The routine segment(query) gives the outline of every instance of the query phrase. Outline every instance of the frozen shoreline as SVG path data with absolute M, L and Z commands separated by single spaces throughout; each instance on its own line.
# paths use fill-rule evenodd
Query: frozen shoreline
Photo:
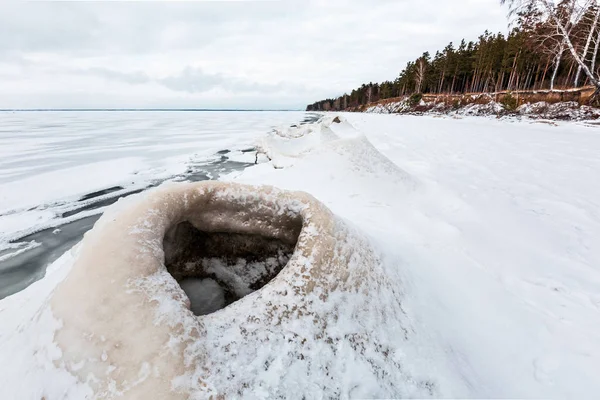
M 144 191 L 166 181 L 196 181 L 216 179 L 221 175 L 254 164 L 253 137 L 262 134 L 274 124 L 312 121 L 309 113 L 267 113 L 262 114 L 221 112 L 161 112 L 126 113 L 112 112 L 49 112 L 0 113 L 0 143 L 5 151 L 0 151 L 0 270 L 0 299 L 21 290 L 42 277 L 47 266 L 80 240 L 85 232 L 90 229 L 105 209 L 120 198 Z M 145 130 L 158 132 L 158 141 L 167 141 L 166 150 L 158 150 L 157 143 L 141 137 Z M 140 152 L 167 154 L 164 159 L 143 161 Z M 238 120 L 219 134 L 217 123 L 233 118 Z M 58 154 L 62 155 L 58 170 L 46 172 L 40 166 L 57 164 Z M 251 135 L 240 132 L 245 138 L 235 143 L 238 129 L 244 129 L 245 124 Z M 124 146 L 129 147 L 128 158 L 119 157 Z M 86 154 L 105 161 L 90 163 Z M 193 126 L 196 121 L 214 126 Z M 89 144 L 84 141 L 88 135 L 94 135 Z M 198 138 L 190 134 L 200 128 Z M 63 164 L 73 164 L 73 168 L 62 168 Z

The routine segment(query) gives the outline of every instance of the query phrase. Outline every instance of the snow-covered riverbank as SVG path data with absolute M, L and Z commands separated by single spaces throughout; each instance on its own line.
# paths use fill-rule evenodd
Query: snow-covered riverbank
M 331 395 L 367 397 L 594 398 L 600 387 L 596 378 L 600 357 L 600 248 L 594 244 L 600 236 L 600 194 L 596 182 L 600 166 L 600 136 L 593 127 L 571 123 L 546 124 L 478 118 L 457 119 L 421 116 L 357 114 L 327 115 L 321 123 L 293 129 L 281 129 L 259 139 L 256 145 L 267 155 L 259 165 L 222 175 L 219 180 L 306 191 L 367 237 L 381 262 L 375 266 L 394 290 L 383 290 L 377 307 L 377 291 L 365 296 L 373 312 L 381 312 L 400 299 L 399 313 L 382 312 L 387 318 L 385 325 L 377 318 L 356 319 L 350 312 L 339 322 L 323 327 L 329 337 L 342 338 L 333 354 L 324 351 L 331 345 L 324 337 L 313 337 L 313 325 L 297 324 L 288 325 L 295 337 L 309 335 L 308 341 L 290 341 L 285 350 L 268 347 L 269 323 L 253 321 L 251 328 L 262 340 L 264 371 L 250 359 L 236 370 L 230 365 L 222 369 L 235 374 L 231 384 L 251 388 L 243 393 L 261 397 L 281 393 L 282 387 L 295 398 L 312 397 L 326 387 Z M 63 324 L 47 314 L 32 326 L 27 319 L 43 304 L 70 269 L 77 252 L 66 255 L 52 266 L 50 275 L 18 294 L 0 301 L 0 387 L 9 388 L 11 393 L 45 395 L 44 384 L 52 394 L 71 387 L 71 395 L 86 393 L 89 382 L 76 381 L 74 366 L 64 365 L 51 337 Z M 217 334 L 216 321 L 230 326 L 232 311 L 227 307 L 204 320 L 208 334 Z M 354 332 L 372 332 L 382 346 L 361 342 L 359 351 L 346 341 Z M 236 307 L 259 312 L 261 294 L 241 299 Z M 325 322 L 331 317 L 328 307 L 340 299 L 311 306 L 319 326 L 319 309 Z M 194 371 L 210 384 L 225 386 L 228 380 L 209 371 Z M 224 349 L 238 337 L 217 335 L 212 338 Z M 344 303 L 351 311 L 361 296 L 347 296 Z M 302 355 L 302 361 L 286 364 L 292 351 Z M 27 386 L 18 386 L 23 372 L 28 372 Z M 55 349 L 42 356 L 35 356 L 41 348 Z M 269 292 L 283 287 L 274 282 Z M 277 303 L 277 296 L 264 299 Z M 14 359 L 24 360 L 15 368 Z M 233 354 L 239 362 L 242 353 Z
M 556 121 L 582 121 L 594 125 L 598 125 L 597 121 L 600 117 L 600 108 L 580 104 L 574 101 L 568 101 L 549 103 L 545 101 L 529 102 L 517 106 L 517 99 L 497 101 L 493 95 L 483 94 L 471 97 L 466 96 L 460 100 L 449 98 L 444 98 L 429 100 L 421 99 L 414 103 L 411 98 L 384 100 L 364 106 L 352 111 L 380 114 L 394 114 L 444 116 L 457 117 L 472 116 L 495 117 L 499 118 Z

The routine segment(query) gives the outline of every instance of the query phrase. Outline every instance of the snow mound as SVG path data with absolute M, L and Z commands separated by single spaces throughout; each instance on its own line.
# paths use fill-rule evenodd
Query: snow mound
M 292 166 L 305 155 L 314 151 L 320 150 L 323 144 L 338 140 L 342 137 L 354 137 L 358 135 L 356 129 L 342 116 L 332 116 L 322 118 L 318 123 L 282 129 L 276 129 L 256 144 L 257 151 L 267 157 L 275 168 L 280 169 Z
M 363 132 L 359 130 L 342 115 L 325 116 L 316 124 L 320 133 L 320 140 L 314 142 L 310 151 L 305 151 L 301 135 L 294 134 L 294 139 L 286 143 L 285 151 L 292 153 L 295 140 L 299 144 L 292 163 L 283 165 L 279 143 L 274 141 L 263 141 L 261 150 L 270 155 L 272 161 L 241 172 L 235 172 L 223 178 L 233 180 L 242 175 L 245 183 L 259 184 L 266 182 L 291 190 L 317 190 L 324 185 L 331 185 L 330 181 L 341 182 L 350 180 L 354 183 L 343 188 L 349 193 L 336 193 L 342 196 L 364 197 L 368 194 L 376 194 L 389 193 L 394 198 L 402 197 L 414 192 L 419 186 L 418 180 L 379 152 L 367 138 Z M 273 168 L 278 169 L 282 178 L 273 183 L 270 181 Z M 380 180 L 373 177 L 384 178 L 393 183 L 393 185 L 382 185 Z M 310 135 L 309 131 L 303 130 Z
M 600 118 L 600 109 L 584 105 L 580 105 L 576 102 L 562 102 L 551 104 L 544 102 L 538 102 L 534 103 L 527 103 L 520 106 L 517 110 L 521 115 L 523 115 L 534 118 L 540 118 L 556 120 L 594 120 Z
M 472 116 L 477 116 L 498 115 L 504 112 L 504 107 L 500 103 L 493 101 L 483 104 L 473 103 L 469 104 L 462 108 L 454 112 L 459 115 Z
M 550 105 L 549 103 L 543 101 L 541 102 L 531 103 L 527 103 L 523 104 L 517 108 L 517 112 L 522 115 L 528 115 L 526 116 L 535 115 L 542 115 L 546 114 Z
M 311 124 L 309 125 L 302 125 L 298 127 L 287 127 L 279 129 L 275 129 L 268 135 L 260 140 L 256 145 L 257 152 L 264 154 L 277 165 L 281 167 L 289 166 L 293 165 L 294 158 L 312 150 L 321 142 L 321 125 L 317 124 Z
M 119 201 L 107 211 L 73 252 L 50 269 L 48 276 L 27 289 L 0 302 L 0 349 L 1 365 L 8 365 L 8 358 L 15 360 L 10 373 L 0 376 L 0 385 L 6 398 L 205 398 L 210 396 L 263 398 L 268 397 L 325 398 L 435 396 L 438 388 L 428 379 L 409 375 L 400 345 L 410 328 L 402 307 L 402 288 L 385 274 L 379 253 L 365 236 L 332 213 L 327 207 L 306 193 L 229 183 L 205 182 L 189 184 L 171 184 Z M 18 384 L 26 376 L 29 385 Z

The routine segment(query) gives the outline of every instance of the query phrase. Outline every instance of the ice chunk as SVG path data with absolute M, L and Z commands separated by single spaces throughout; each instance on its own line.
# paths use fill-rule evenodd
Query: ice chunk
M 201 279 L 188 278 L 183 280 L 179 283 L 191 302 L 191 310 L 196 315 L 204 315 L 209 314 L 223 308 L 226 304 L 225 297 L 225 290 L 214 280 L 209 278 Z

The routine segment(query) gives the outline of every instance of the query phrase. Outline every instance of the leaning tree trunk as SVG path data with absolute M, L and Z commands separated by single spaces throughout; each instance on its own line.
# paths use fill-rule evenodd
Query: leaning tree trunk
M 596 13 L 593 24 L 591 25 L 590 29 L 582 55 L 582 60 L 585 62 L 586 57 L 588 53 L 592 38 L 594 32 L 599 20 L 600 14 L 600 7 Z M 578 87 L 579 78 L 581 73 L 582 69 L 581 65 L 579 65 L 577 71 L 574 82 L 574 87 Z M 593 69 L 594 69 L 592 66 L 592 73 L 594 72 Z M 596 42 L 596 50 L 598 44 Z
M 557 75 L 558 69 L 559 69 L 562 58 L 562 56 L 564 52 L 564 42 L 562 42 L 560 46 L 558 54 L 556 56 L 555 60 L 555 65 L 553 73 L 551 77 L 550 86 L 550 91 L 554 91 L 554 85 L 555 79 Z
M 600 81 L 596 77 L 593 70 L 591 70 L 579 56 L 572 43 L 569 37 L 569 33 L 555 15 L 553 18 L 563 38 L 562 46 L 566 45 L 573 58 L 577 63 L 583 70 L 588 77 L 591 83 L 598 88 L 600 85 Z
M 598 35 L 596 41 L 591 64 L 591 68 L 592 72 L 594 72 L 596 61 L 596 60 L 598 53 L 600 42 L 600 30 L 599 28 Z

